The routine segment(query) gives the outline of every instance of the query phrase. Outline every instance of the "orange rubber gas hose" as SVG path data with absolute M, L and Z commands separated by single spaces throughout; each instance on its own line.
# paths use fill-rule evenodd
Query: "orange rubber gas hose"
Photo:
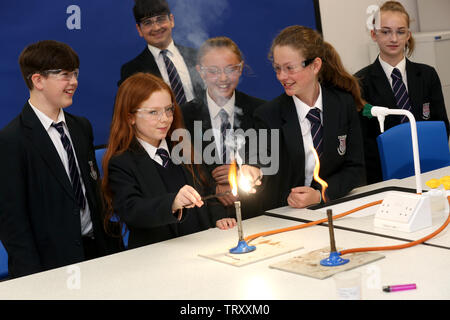
M 305 228 L 325 222 L 329 221 L 327 220 L 329 219 L 325 218 L 320 220 L 310 222 L 305 224 L 284 228 L 269 231 L 263 232 L 248 236 L 244 239 L 247 243 L 259 237 L 271 235 L 284 232 L 296 230 Z M 333 220 L 336 219 L 340 218 L 360 210 L 382 203 L 382 200 L 378 200 L 358 207 L 343 213 L 333 216 Z
M 400 245 L 377 247 L 370 247 L 350 249 L 343 250 L 339 252 L 340 255 L 344 255 L 350 253 L 360 252 L 377 251 L 393 250 L 402 249 L 414 246 L 422 243 L 432 238 L 441 232 L 447 227 L 450 222 L 450 211 L 447 219 L 442 226 L 432 233 L 420 239 L 404 244 Z M 284 232 L 296 230 L 319 224 L 329 220 L 325 218 L 320 220 L 314 221 L 304 224 L 290 227 L 273 230 L 259 233 L 249 236 L 244 239 L 247 243 L 259 237 L 271 235 Z M 333 216 L 333 220 L 340 218 L 360 210 L 382 203 L 382 200 L 378 200 L 361 206 L 340 214 Z M 450 196 L 448 196 L 447 199 L 450 206 Z
M 372 247 L 360 248 L 350 249 L 339 251 L 340 255 L 344 255 L 350 253 L 361 252 L 376 251 L 380 251 L 393 250 L 402 249 L 414 246 L 418 244 L 420 244 L 432 238 L 438 234 L 447 227 L 447 226 L 450 222 L 450 211 L 447 219 L 442 226 L 432 233 L 422 238 L 412 242 L 400 245 L 389 246 L 379 247 Z M 450 206 L 450 196 L 448 197 L 447 198 Z

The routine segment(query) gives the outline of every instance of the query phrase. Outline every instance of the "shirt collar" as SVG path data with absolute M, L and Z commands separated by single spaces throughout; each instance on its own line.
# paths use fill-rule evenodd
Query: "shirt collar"
M 403 79 L 405 79 L 406 75 L 406 59 L 404 56 L 403 58 L 396 66 L 392 66 L 388 63 L 385 61 L 379 56 L 378 58 L 383 69 L 388 79 L 391 79 L 391 75 L 394 68 L 400 69 L 399 70 L 402 75 Z
M 28 101 L 33 110 L 44 127 L 47 132 L 51 126 L 54 122 L 54 121 L 37 108 L 36 107 L 32 105 L 31 101 L 30 100 Z M 62 109 L 60 109 L 57 119 L 56 124 L 62 121 L 65 125 L 65 118 L 64 113 Z
M 293 97 L 298 116 L 300 120 L 301 121 L 305 120 L 306 116 L 311 109 L 314 108 L 318 108 L 322 113 L 323 109 L 322 96 L 322 92 L 320 84 L 319 85 L 319 94 L 317 99 L 313 107 L 311 107 L 302 101 L 297 97 L 294 95 Z
M 221 107 L 217 105 L 215 101 L 211 98 L 207 89 L 206 97 L 207 95 L 207 102 L 209 110 L 210 113 L 213 119 L 214 119 L 219 116 L 219 112 L 224 109 L 227 113 L 231 123 L 231 119 L 234 113 L 235 99 L 235 92 L 234 90 L 233 94 L 230 99 L 226 102 L 224 106 Z
M 148 48 L 150 52 L 151 52 L 155 59 L 158 59 L 162 50 L 149 44 L 148 43 Z M 174 53 L 176 49 L 173 40 L 172 40 L 166 49 L 168 52 L 169 56 L 172 56 Z
M 162 139 L 158 148 L 155 147 L 149 143 L 137 137 L 136 138 L 148 154 L 149 155 L 151 159 L 155 159 L 157 149 L 161 148 L 166 150 L 169 155 L 170 155 L 167 143 L 165 139 Z

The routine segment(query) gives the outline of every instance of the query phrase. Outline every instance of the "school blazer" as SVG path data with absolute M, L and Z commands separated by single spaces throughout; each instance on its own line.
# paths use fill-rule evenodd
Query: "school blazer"
M 319 176 L 329 184 L 326 193 L 327 199 L 336 199 L 345 195 L 354 188 L 365 184 L 363 148 L 360 125 L 354 99 L 350 94 L 335 88 L 322 86 L 323 110 L 323 154 L 321 159 Z M 270 138 L 272 130 L 278 130 L 280 139 L 275 142 L 279 147 L 279 152 L 270 156 L 278 158 L 279 168 L 276 174 L 265 177 L 264 202 L 263 206 L 265 210 L 271 209 L 287 205 L 287 198 L 290 192 L 291 188 L 304 185 L 305 177 L 305 156 L 301 130 L 293 98 L 283 94 L 255 110 L 256 128 L 261 129 L 268 129 Z M 312 187 L 321 190 L 320 186 L 313 180 Z M 273 149 L 269 143 L 269 152 Z
M 199 218 L 200 230 L 192 230 L 192 233 L 214 227 L 217 220 L 225 216 L 224 208 L 213 200 L 206 203 L 201 208 L 183 209 L 182 221 L 178 221 L 175 215 L 171 214 L 171 207 L 177 193 L 169 193 L 156 168 L 157 164 L 138 143 L 135 139 L 130 148 L 122 154 L 112 157 L 108 165 L 109 175 L 109 185 L 113 195 L 113 205 L 114 211 L 127 226 L 130 231 L 128 246 L 132 248 L 166 240 L 183 235 L 179 231 L 179 224 L 184 222 L 192 214 Z M 194 185 L 192 174 L 183 166 L 185 180 L 202 195 L 211 194 L 211 190 Z
M 139 72 L 150 73 L 161 78 L 162 77 L 153 55 L 150 51 L 147 46 L 137 57 L 121 66 L 121 78 L 118 82 L 118 87 L 127 78 L 134 74 Z M 203 82 L 196 69 L 197 54 L 197 50 L 195 49 L 175 44 L 183 58 L 185 62 L 189 72 L 194 91 L 194 96 L 199 97 L 201 93 L 203 85 Z
M 9 254 L 9 272 L 12 277 L 17 277 L 58 267 L 83 261 L 84 257 L 81 232 L 80 211 L 68 176 L 57 152 L 49 136 L 29 104 L 26 103 L 20 115 L 10 122 L 0 133 L 0 146 L 2 153 L 0 161 L 0 238 Z M 92 129 L 88 120 L 65 112 L 65 117 L 69 130 L 86 190 L 86 196 L 90 209 L 97 248 L 102 255 L 118 251 L 118 242 L 106 236 L 103 230 L 102 213 L 103 208 L 99 190 L 99 173 L 94 154 Z
M 444 121 L 447 131 L 447 135 L 450 132 L 448 119 L 442 91 L 441 83 L 437 73 L 433 67 L 423 64 L 412 62 L 406 58 L 406 68 L 408 89 L 411 105 L 411 111 L 417 121 Z M 357 72 L 355 75 L 359 80 L 363 98 L 370 104 L 376 106 L 381 106 L 396 109 L 395 97 L 389 82 L 378 58 L 374 63 Z M 376 138 L 381 133 L 377 118 L 371 118 L 363 117 L 360 112 L 360 118 L 364 143 L 365 158 L 367 174 L 367 180 L 368 184 L 382 181 L 382 174 Z M 394 126 L 400 124 L 401 117 L 397 116 L 388 116 L 385 120 L 385 131 Z

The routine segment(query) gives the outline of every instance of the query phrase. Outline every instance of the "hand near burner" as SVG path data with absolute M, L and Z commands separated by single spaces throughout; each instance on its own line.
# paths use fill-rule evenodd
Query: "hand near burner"
M 219 229 L 223 230 L 227 230 L 235 227 L 236 225 L 236 220 L 233 218 L 223 218 L 223 219 L 216 221 L 216 225 Z
M 222 196 L 218 196 L 217 199 L 225 206 L 231 206 L 235 203 L 234 202 L 239 200 L 239 198 L 232 195 L 230 186 L 227 181 L 227 183 L 225 184 L 217 184 L 216 187 L 216 194 L 222 194 L 226 192 L 227 192 L 227 194 Z
M 319 190 L 314 189 L 310 187 L 302 186 L 298 187 L 292 188 L 290 193 L 287 199 L 289 206 L 296 208 L 303 208 L 311 205 L 320 203 L 321 199 L 321 195 Z
M 178 192 L 173 202 L 172 207 L 172 211 L 173 213 L 178 210 L 180 209 L 187 208 L 192 208 L 196 206 L 199 207 L 203 206 L 204 202 L 202 200 L 200 195 L 193 187 L 189 185 L 184 185 Z
M 230 171 L 230 166 L 229 164 L 225 164 L 217 167 L 211 172 L 212 176 L 217 184 L 227 184 L 229 183 L 228 179 L 229 169 Z

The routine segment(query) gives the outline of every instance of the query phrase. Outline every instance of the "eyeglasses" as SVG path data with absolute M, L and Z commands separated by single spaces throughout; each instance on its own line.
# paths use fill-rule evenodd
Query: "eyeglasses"
M 151 18 L 148 18 L 141 21 L 140 24 L 141 27 L 147 29 L 151 28 L 154 24 L 158 26 L 160 26 L 166 24 L 169 20 L 169 16 L 167 15 L 162 15 Z
M 377 29 L 376 32 L 378 34 L 382 37 L 385 38 L 392 38 L 395 32 L 397 38 L 402 40 L 406 38 L 409 34 L 409 29 L 402 29 L 394 30 L 387 28 L 383 28 L 381 29 Z
M 143 108 L 137 109 L 133 112 L 138 113 L 140 113 L 140 117 L 145 118 L 143 119 L 157 120 L 161 120 L 163 114 L 165 114 L 169 119 L 173 116 L 175 108 L 173 104 L 170 105 L 165 107 L 160 110 L 159 111 L 151 108 Z
M 240 63 L 235 65 L 229 66 L 226 67 L 222 69 L 218 67 L 214 66 L 204 67 L 206 66 L 201 66 L 200 69 L 201 71 L 211 78 L 216 78 L 220 76 L 223 73 L 228 76 L 236 76 L 242 69 L 243 62 Z
M 47 70 L 33 73 L 28 76 L 30 79 L 33 75 L 37 73 L 46 76 L 50 75 L 55 76 L 57 80 L 68 81 L 72 80 L 73 76 L 77 80 L 79 76 L 79 69 L 75 69 L 74 71 L 68 71 L 61 69 L 49 69 L 51 70 Z
M 299 64 L 291 65 L 293 64 L 282 66 L 278 66 L 280 65 L 273 64 L 273 68 L 275 72 L 277 75 L 281 73 L 283 71 L 288 74 L 291 75 L 296 73 L 300 71 L 300 65 L 303 69 L 304 68 L 310 64 L 316 59 L 314 58 L 310 59 L 307 59 L 303 61 Z

